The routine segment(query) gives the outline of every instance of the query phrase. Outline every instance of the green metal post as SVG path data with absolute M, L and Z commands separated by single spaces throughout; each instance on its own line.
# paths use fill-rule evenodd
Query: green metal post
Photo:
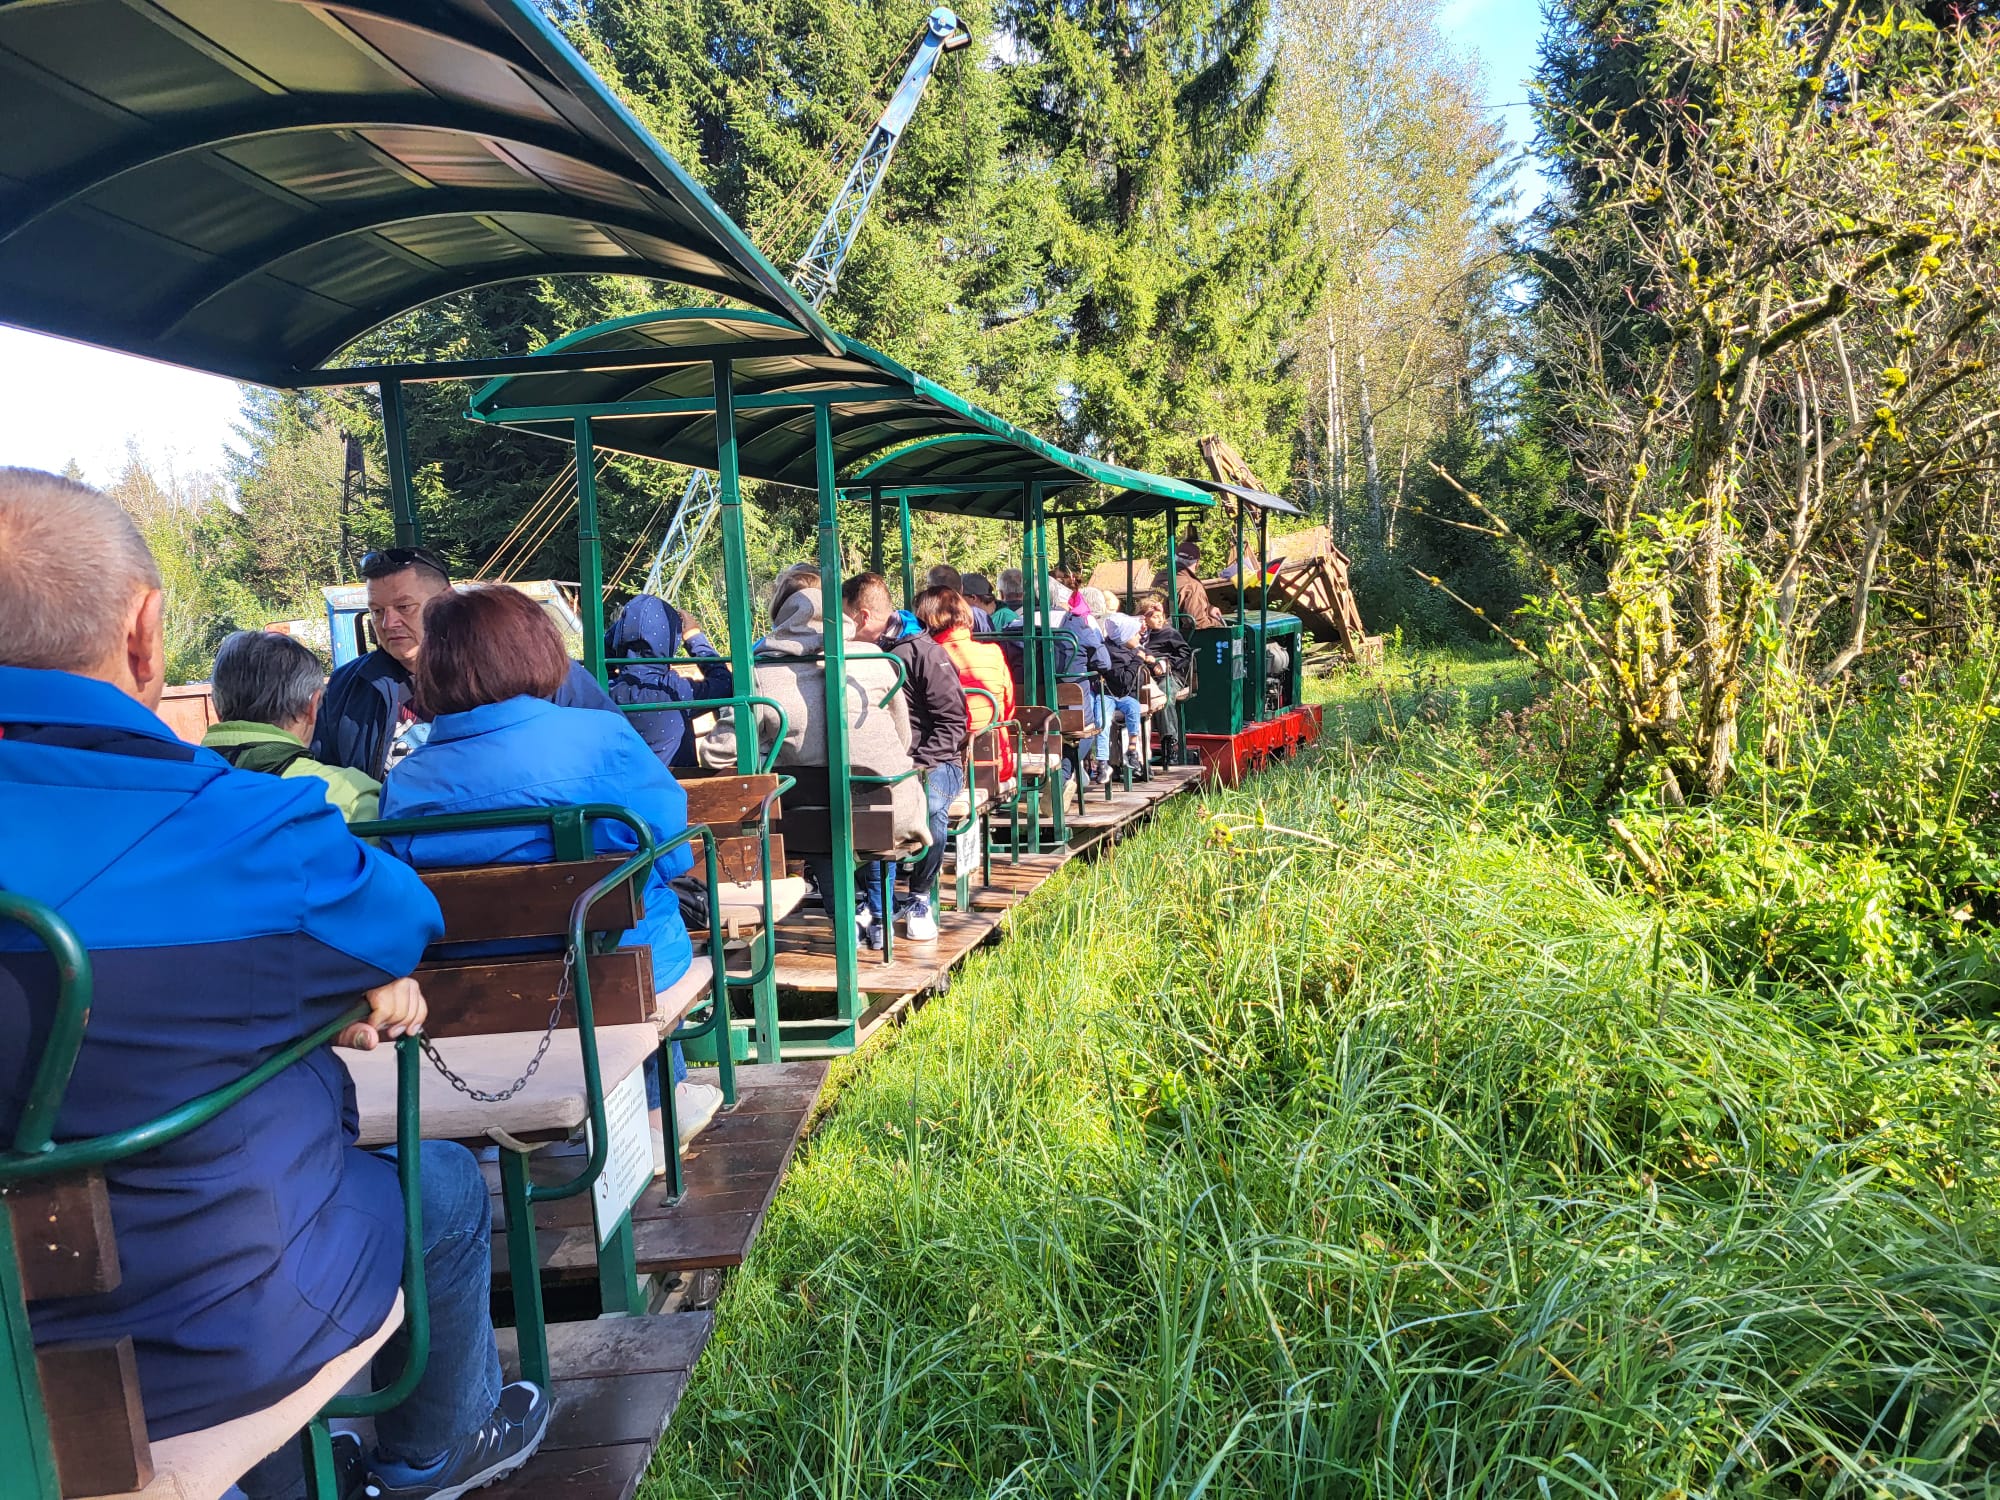
M 550 1370 L 549 1351 L 537 1252 L 537 1241 L 528 1178 L 528 1155 L 503 1147 L 499 1153 L 502 1195 L 508 1234 L 508 1256 L 521 1376 L 547 1389 Z
M 1258 720 L 1262 720 L 1265 714 L 1268 697 L 1265 675 L 1268 669 L 1266 651 L 1268 639 L 1268 514 L 1260 508 L 1258 513 L 1259 573 L 1258 578 L 1259 590 L 1258 685 Z
M 712 366 L 717 452 L 717 473 L 732 676 L 738 693 L 753 691 L 755 679 L 753 607 L 741 491 L 741 480 L 731 361 L 720 358 Z M 761 963 L 753 945 L 751 966 L 765 970 L 752 995 L 758 1061 L 768 1063 L 779 1062 L 781 1053 L 776 996 L 775 963 Z M 754 708 L 747 706 L 733 711 L 737 722 L 736 747 L 739 774 L 753 774 L 759 761 Z M 767 929 L 757 940 L 774 957 L 775 934 Z M 733 1045 L 727 1024 L 718 1028 L 717 1049 Z M 720 943 L 712 957 L 718 980 L 725 970 Z
M 1044 588 L 1043 608 L 1036 618 L 1037 650 L 1043 654 L 1043 677 L 1048 686 L 1049 707 L 1059 709 L 1058 678 L 1055 661 L 1054 628 L 1047 623 L 1047 616 L 1053 614 L 1052 595 Z M 1032 524 L 1039 561 L 1038 575 L 1046 580 L 1049 572 L 1045 495 L 1042 485 L 1032 483 L 1028 486 Z M 1065 800 L 1059 783 L 1052 810 L 1054 844 L 1059 847 L 1067 843 L 1066 809 Z M 1082 759 L 1080 748 L 1077 759 L 1080 786 Z
M 819 506 L 818 550 L 824 618 L 825 717 L 834 891 L 828 904 L 835 948 L 838 1006 L 842 1020 L 857 1023 L 862 1009 L 858 978 L 855 866 L 852 818 L 852 792 L 847 713 L 835 464 L 829 405 L 814 406 L 816 466 Z
M 1135 584 L 1135 519 L 1129 515 L 1126 518 L 1125 533 L 1127 572 L 1127 583 L 1125 599 L 1125 608 L 1129 611 L 1134 608 L 1136 591 Z
M 870 569 L 879 574 L 884 571 L 884 522 L 881 489 L 880 485 L 871 485 L 870 490 Z
M 22 1500 L 58 1500 L 60 1491 L 39 1383 L 10 1213 L 0 1206 L 0 1338 L 4 1338 L 4 1368 L 0 1368 L 0 1470 L 22 1487 Z
M 574 419 L 574 437 L 578 499 L 578 553 L 580 593 L 583 610 L 584 661 L 587 668 L 602 686 L 607 680 L 604 653 L 603 561 L 595 482 L 594 444 L 590 416 L 579 416 Z
M 1244 503 L 1239 500 L 1235 507 L 1235 551 L 1238 597 L 1237 606 L 1231 616 L 1231 630 L 1234 657 L 1245 673 L 1241 685 L 1235 689 L 1240 698 L 1250 682 L 1249 664 L 1243 653 L 1246 620 L 1247 596 L 1245 592 L 1246 570 L 1244 523 Z M 1255 711 L 1242 716 L 1249 722 L 1256 722 L 1261 717 Z M 1246 706 L 1239 703 L 1239 710 Z
M 1177 531 L 1177 520 L 1174 506 L 1168 505 L 1165 514 L 1166 542 L 1166 564 L 1168 572 L 1168 580 L 1165 604 L 1170 625 L 1177 630 L 1184 630 L 1179 604 Z
M 1026 700 L 1031 704 L 1039 704 L 1038 687 L 1039 675 L 1035 642 L 1039 619 L 1041 589 L 1036 560 L 1032 514 L 1031 486 L 1023 483 L 1021 515 L 1023 546 L 1022 560 L 1023 582 L 1023 678 Z
M 381 383 L 380 391 L 395 543 L 399 546 L 413 546 L 421 543 L 421 534 L 415 512 L 410 473 L 406 425 L 401 381 L 388 380 Z
M 915 581 L 913 530 L 908 495 L 902 495 L 898 499 L 904 608 L 909 608 L 913 603 L 916 590 Z

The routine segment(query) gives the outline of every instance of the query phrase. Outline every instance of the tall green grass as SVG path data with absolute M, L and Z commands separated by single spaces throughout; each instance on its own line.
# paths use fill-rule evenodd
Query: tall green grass
M 835 1110 L 793 1168 L 751 1261 L 727 1286 L 715 1333 L 647 1484 L 650 1500 L 698 1496 L 1909 1496 L 1982 1494 L 2000 1450 L 1992 1034 L 1976 1027 L 1930 1055 L 1922 1100 L 1880 1085 L 1895 1061 L 1828 1016 L 1826 996 L 1723 975 L 1657 904 L 1594 879 L 1551 802 L 1456 731 L 1415 728 L 1374 747 L 1345 742 L 1237 791 L 1179 800 L 1113 855 L 1068 869 L 887 1046 L 841 1065 Z

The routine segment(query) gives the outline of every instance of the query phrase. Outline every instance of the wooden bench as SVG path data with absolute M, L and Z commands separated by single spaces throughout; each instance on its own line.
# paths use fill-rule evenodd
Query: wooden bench
M 352 1378 L 361 1373 L 403 1320 L 403 1300 L 399 1291 L 387 1317 L 369 1336 L 313 1373 L 298 1389 L 270 1406 L 206 1429 L 150 1443 L 131 1337 L 39 1346 L 34 1352 L 35 1370 L 61 1497 L 132 1496 L 163 1500 L 220 1495 L 252 1466 L 293 1438 Z M 105 1294 L 123 1283 L 104 1174 L 94 1171 L 71 1176 L 16 1183 L 2 1190 L 22 1308 L 53 1299 Z M 31 1472 L 10 1467 L 0 1488 L 9 1498 L 36 1496 Z

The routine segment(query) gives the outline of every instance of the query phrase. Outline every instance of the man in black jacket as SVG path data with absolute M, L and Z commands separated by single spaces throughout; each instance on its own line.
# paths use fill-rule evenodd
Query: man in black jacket
M 847 580 L 842 589 L 843 610 L 855 626 L 857 647 L 877 646 L 900 660 L 904 669 L 903 693 L 911 725 L 910 759 L 924 774 L 930 818 L 931 846 L 907 871 L 908 900 L 902 909 L 907 937 L 916 942 L 936 939 L 935 892 L 944 861 L 950 802 L 965 789 L 964 751 L 970 723 L 958 670 L 949 657 L 907 612 L 894 609 L 883 575 L 866 571 Z M 863 895 L 873 919 L 865 939 L 873 950 L 883 947 L 884 895 L 880 864 L 869 866 Z
M 447 564 L 436 553 L 425 547 L 395 547 L 367 553 L 360 564 L 377 648 L 331 674 L 307 754 L 324 764 L 354 768 L 379 781 L 401 758 L 429 738 L 429 723 L 412 708 L 412 672 L 421 650 L 423 604 L 451 586 Z M 618 711 L 615 704 L 586 670 L 576 664 L 554 701 L 560 705 Z

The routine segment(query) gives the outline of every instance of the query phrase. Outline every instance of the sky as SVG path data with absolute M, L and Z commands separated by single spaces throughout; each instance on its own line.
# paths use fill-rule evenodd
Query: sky
M 91 483 L 106 484 L 116 477 L 131 445 L 159 472 L 221 471 L 234 441 L 240 389 L 232 382 L 0 326 L 0 465 L 60 470 L 73 458 Z M 1530 132 L 1525 81 L 1533 69 L 1540 26 L 1539 0 L 1448 0 L 1439 19 L 1449 41 L 1481 57 L 1488 103 L 1503 117 L 1513 144 L 1526 145 Z M 1524 177 L 1520 186 L 1532 195 L 1533 177 Z

